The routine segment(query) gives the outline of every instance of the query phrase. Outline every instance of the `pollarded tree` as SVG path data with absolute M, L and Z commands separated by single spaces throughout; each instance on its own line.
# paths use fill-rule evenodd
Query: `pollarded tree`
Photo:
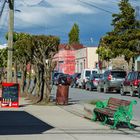
M 26 78 L 26 67 L 27 63 L 31 60 L 32 47 L 31 49 L 32 42 L 31 35 L 30 35 L 26 33 L 20 33 L 14 32 L 13 37 L 13 59 L 14 75 L 14 81 L 17 82 L 17 66 L 19 71 L 19 68 L 22 72 L 22 79 L 20 85 L 21 83 L 20 87 L 21 87 L 20 89 L 23 89 L 24 82 Z M 8 39 L 8 34 L 5 35 L 6 39 Z M 20 91 L 23 92 L 22 90 Z
M 42 84 L 40 84 L 41 86 L 41 91 L 40 98 L 39 102 L 42 101 L 46 103 L 48 103 L 50 101 L 51 87 L 51 74 L 54 69 L 56 65 L 54 64 L 56 64 L 53 60 L 54 55 L 58 52 L 58 46 L 60 42 L 59 38 L 54 36 L 51 36 L 39 35 L 37 36 L 33 36 L 34 50 L 34 54 L 33 54 L 36 66 L 37 72 L 39 76 L 37 76 L 39 81 L 40 73 L 41 75 L 41 80 Z
M 4 49 L 0 49 L 0 66 L 1 68 L 5 68 L 7 65 L 7 48 L 2 48 Z
M 27 71 L 26 68 L 28 63 L 31 62 L 33 51 L 33 49 L 32 36 L 28 34 L 24 33 L 16 33 L 17 37 L 17 39 L 14 43 L 14 50 L 13 57 L 15 68 L 15 76 L 17 72 L 17 67 L 19 68 L 22 73 L 21 82 L 20 80 L 20 85 L 21 93 L 24 93 L 24 81 L 28 81 L 26 79 L 26 75 Z
M 3 82 L 3 80 L 4 76 L 6 67 L 7 67 L 7 48 L 2 48 L 4 49 L 0 49 L 0 77 Z
M 79 44 L 80 43 L 79 36 L 79 27 L 75 22 L 70 32 L 69 33 L 69 44 Z

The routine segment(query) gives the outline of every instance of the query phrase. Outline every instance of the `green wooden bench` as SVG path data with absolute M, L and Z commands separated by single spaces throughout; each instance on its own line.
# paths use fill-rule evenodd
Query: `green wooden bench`
M 117 98 L 111 98 L 113 97 L 109 98 L 109 100 L 102 102 L 100 101 L 96 103 L 96 107 L 93 111 L 93 116 L 92 120 L 95 121 L 99 120 L 100 122 L 101 120 L 102 124 L 105 124 L 110 121 L 113 120 L 114 123 L 113 124 L 111 127 L 112 129 L 116 128 L 118 123 L 123 122 L 127 123 L 128 127 L 131 129 L 133 128 L 130 123 L 131 120 L 133 116 L 133 110 L 132 112 L 133 105 L 137 103 L 136 100 L 131 101 L 119 99 Z

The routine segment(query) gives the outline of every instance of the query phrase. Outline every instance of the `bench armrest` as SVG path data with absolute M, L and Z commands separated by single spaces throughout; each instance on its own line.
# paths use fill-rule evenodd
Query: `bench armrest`
M 104 101 L 100 101 L 96 102 L 96 108 L 105 108 L 107 106 L 108 102 L 108 100 Z
M 114 114 L 114 119 L 118 119 L 120 121 L 129 122 L 133 117 L 133 112 L 132 108 L 134 104 L 137 104 L 137 101 L 133 100 L 134 101 L 131 101 L 130 105 L 126 106 L 119 106 L 115 113 Z

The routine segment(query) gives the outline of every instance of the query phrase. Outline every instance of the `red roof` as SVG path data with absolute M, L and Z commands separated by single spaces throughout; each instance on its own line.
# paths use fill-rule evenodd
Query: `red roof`
M 66 44 L 60 44 L 59 46 L 59 50 L 63 49 L 68 50 L 76 50 L 84 48 L 85 47 L 81 44 L 70 44 L 72 45 Z

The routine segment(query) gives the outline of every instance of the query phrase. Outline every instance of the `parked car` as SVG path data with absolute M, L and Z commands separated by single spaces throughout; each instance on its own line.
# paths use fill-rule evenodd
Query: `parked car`
M 94 73 L 93 75 L 92 73 L 88 81 L 86 82 L 85 89 L 88 90 L 92 91 L 93 89 L 97 89 L 98 84 L 100 79 L 102 78 L 102 74 L 100 74 Z
M 80 78 L 81 74 L 82 73 L 74 73 L 76 74 L 72 75 L 72 78 L 71 87 L 77 87 L 77 83 L 78 85 L 77 80 Z
M 64 73 L 57 72 L 53 72 L 55 73 L 52 73 L 52 83 L 53 85 L 57 83 L 58 78 L 58 74 L 59 75 Z
M 55 85 L 60 85 L 58 84 L 66 85 L 70 85 L 71 83 L 71 76 L 69 74 L 65 74 L 62 73 L 58 74 L 54 82 Z
M 103 89 L 104 93 L 108 92 L 112 90 L 117 90 L 115 91 L 120 92 L 121 83 L 123 82 L 126 76 L 126 71 L 120 70 L 109 70 L 105 71 L 102 78 L 101 78 L 97 87 L 97 89 L 100 93 Z
M 131 71 L 133 72 L 129 72 L 125 79 L 122 83 L 120 92 L 122 96 L 123 95 L 126 95 L 128 92 L 131 96 L 135 96 L 138 92 L 139 89 L 138 89 L 140 82 L 140 72 L 136 71 Z
M 79 84 L 81 80 L 80 81 L 81 75 L 77 78 L 76 83 L 76 87 L 80 88 L 80 85 Z
M 79 88 L 80 87 L 84 89 L 85 87 L 85 85 L 89 78 L 91 74 L 96 73 L 98 73 L 98 70 L 96 69 L 83 69 L 81 74 L 81 78 L 78 80 L 79 84 Z
M 66 80 L 67 84 L 67 85 L 71 85 L 72 81 L 72 76 L 68 74 L 64 74 L 64 77 L 66 77 L 67 82 Z

